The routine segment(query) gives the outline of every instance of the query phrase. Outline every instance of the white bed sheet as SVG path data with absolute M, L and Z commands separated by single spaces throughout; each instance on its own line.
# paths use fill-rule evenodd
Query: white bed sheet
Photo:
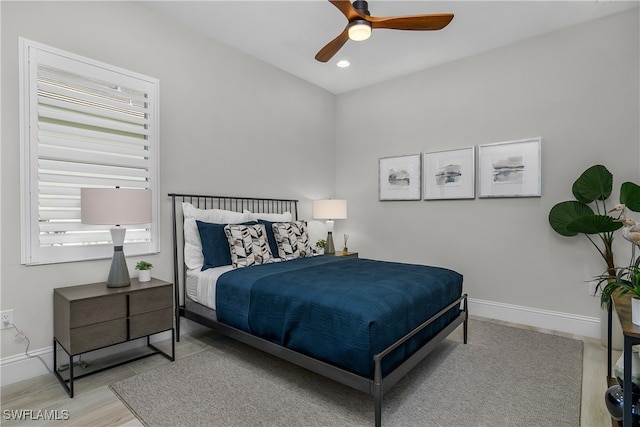
M 190 269 L 187 271 L 186 286 L 187 297 L 194 301 L 213 309 L 216 310 L 216 288 L 218 278 L 224 273 L 233 269 L 232 265 L 227 265 L 208 269 L 203 271 L 199 269 Z

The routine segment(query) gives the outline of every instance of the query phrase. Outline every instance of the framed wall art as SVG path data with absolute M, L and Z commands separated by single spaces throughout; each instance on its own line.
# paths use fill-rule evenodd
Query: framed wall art
M 482 145 L 479 146 L 478 157 L 479 198 L 506 197 L 541 197 L 541 137 Z
M 385 157 L 379 159 L 379 200 L 383 201 L 390 200 L 421 200 L 421 173 L 422 167 L 420 154 L 393 157 Z
M 424 200 L 469 199 L 475 199 L 475 147 L 468 148 L 424 153 Z

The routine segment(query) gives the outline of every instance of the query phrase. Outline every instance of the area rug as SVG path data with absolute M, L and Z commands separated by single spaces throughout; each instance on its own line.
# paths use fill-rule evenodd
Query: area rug
M 491 323 L 472 320 L 469 327 L 469 342 L 464 346 L 459 330 L 442 343 L 418 366 L 384 395 L 382 421 L 385 426 L 580 426 L 580 417 L 583 345 L 581 341 Z M 372 426 L 374 421 L 373 401 L 371 397 L 239 343 L 228 341 L 195 354 L 121 381 L 109 386 L 145 426 Z

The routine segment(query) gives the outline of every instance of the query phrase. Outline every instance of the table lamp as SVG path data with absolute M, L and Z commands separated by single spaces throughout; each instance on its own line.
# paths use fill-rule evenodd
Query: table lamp
M 314 219 L 326 219 L 327 229 L 328 235 L 327 235 L 325 251 L 326 254 L 335 254 L 335 249 L 332 235 L 335 219 L 347 219 L 347 204 L 346 200 L 339 200 L 329 199 L 327 200 L 318 200 L 313 202 L 313 215 Z
M 114 247 L 114 251 L 106 287 L 122 287 L 130 285 L 130 279 L 123 250 L 126 229 L 122 225 L 150 223 L 152 219 L 151 202 L 151 191 L 144 189 L 125 189 L 117 188 L 81 188 L 81 223 L 88 224 L 113 225 L 110 230 Z

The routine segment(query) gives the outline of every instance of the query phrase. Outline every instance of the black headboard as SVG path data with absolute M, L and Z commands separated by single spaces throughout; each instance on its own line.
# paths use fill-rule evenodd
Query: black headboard
M 174 265 L 174 279 L 176 322 L 179 323 L 180 289 L 184 286 L 186 278 L 186 268 L 183 261 L 184 233 L 182 207 L 183 202 L 189 203 L 199 209 L 221 209 L 239 212 L 246 210 L 256 213 L 279 213 L 290 212 L 294 220 L 298 220 L 298 212 L 297 208 L 298 200 L 225 196 L 168 193 L 172 201 L 172 226 Z

